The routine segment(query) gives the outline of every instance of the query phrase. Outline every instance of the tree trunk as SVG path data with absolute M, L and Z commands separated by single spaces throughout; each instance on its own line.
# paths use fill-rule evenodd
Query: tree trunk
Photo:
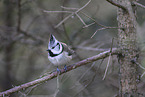
M 133 6 L 131 5 L 133 0 L 117 0 L 118 3 L 121 4 L 127 8 L 127 10 L 126 11 L 120 8 L 118 8 L 117 13 L 118 26 L 124 29 L 119 29 L 118 32 L 119 42 L 119 46 L 121 49 L 121 53 L 117 56 L 119 56 L 118 58 L 120 65 L 120 77 L 119 75 L 120 80 L 120 84 L 119 91 L 120 89 L 119 96 L 120 97 L 138 97 L 137 94 L 137 65 L 135 63 L 138 59 L 138 50 L 137 41 L 136 32 L 137 34 L 136 20 L 135 16 L 136 16 L 135 10 L 135 6 Z

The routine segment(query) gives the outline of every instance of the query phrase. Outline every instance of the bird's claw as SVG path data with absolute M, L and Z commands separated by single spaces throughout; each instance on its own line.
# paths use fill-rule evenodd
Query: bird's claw
M 60 68 L 59 70 L 57 65 L 57 67 L 57 73 L 60 74 L 61 72 Z
M 67 70 L 67 66 L 65 64 L 64 69 L 66 73 Z

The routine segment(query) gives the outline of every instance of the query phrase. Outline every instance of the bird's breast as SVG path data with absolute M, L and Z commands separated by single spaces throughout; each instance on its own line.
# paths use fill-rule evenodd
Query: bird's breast
M 57 66 L 62 65 L 67 65 L 68 63 L 72 58 L 72 56 L 68 56 L 68 53 L 66 52 L 64 52 L 54 57 L 52 57 L 48 55 L 48 58 L 50 62 Z

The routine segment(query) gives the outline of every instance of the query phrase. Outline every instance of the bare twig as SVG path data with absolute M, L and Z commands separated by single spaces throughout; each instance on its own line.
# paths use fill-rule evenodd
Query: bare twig
M 145 6 L 139 3 L 134 1 L 133 3 L 138 6 L 144 8 L 145 8 Z
M 79 12 L 82 14 L 93 21 L 94 21 L 94 22 L 83 27 L 83 28 L 87 27 L 96 23 L 98 25 L 106 29 L 122 29 L 124 28 L 114 27 L 106 26 L 99 23 L 94 19 L 83 12 Z
M 35 85 L 46 82 L 47 81 L 54 78 L 58 75 L 58 72 L 56 71 L 54 72 L 53 72 L 48 75 L 43 77 L 27 83 L 20 85 L 5 91 L 0 93 L 0 97 L 1 96 L 9 95 L 10 94 L 21 90 Z M 74 69 L 76 69 L 76 68 L 89 63 L 96 61 L 100 59 L 102 59 L 108 57 L 110 53 L 110 50 L 103 52 L 97 55 L 83 60 L 71 65 L 67 66 L 67 71 L 63 69 L 59 70 L 61 71 L 60 74 L 60 75 Z M 117 53 L 121 50 L 117 49 L 112 49 L 112 53 L 110 54 L 114 55 L 119 54 Z
M 97 21 L 86 14 L 82 12 L 79 13 L 81 13 L 93 21 L 94 21 L 94 22 L 83 27 L 84 28 L 92 25 L 96 23 L 98 25 L 102 27 L 102 28 L 96 30 L 92 36 L 90 37 L 93 38 L 95 34 L 99 31 L 107 29 L 122 29 L 124 28 L 116 27 L 111 27 L 103 25 L 97 22 Z
M 91 37 L 92 39 L 94 37 L 97 32 L 102 30 L 109 29 L 121 29 L 123 28 L 115 27 L 102 27 L 104 28 L 97 29 Z
M 44 10 L 43 12 L 50 13 L 72 13 L 74 12 L 68 11 L 48 11 Z
M 29 88 L 24 92 L 26 93 L 23 93 L 19 91 L 19 93 L 22 95 L 19 97 L 23 96 L 21 97 L 26 97 L 31 93 L 34 88 L 35 90 L 35 86 L 36 87 L 40 84 L 36 84 L 38 85 L 35 85 Z
M 76 15 L 85 26 L 86 26 L 86 24 L 80 16 L 76 13 Z
M 89 0 L 85 5 L 78 9 L 76 7 L 77 10 L 75 12 L 67 11 L 45 11 L 43 12 L 54 13 L 72 13 L 66 17 L 59 23 L 54 27 L 56 28 L 58 27 L 67 20 L 74 15 L 77 15 L 77 16 L 81 21 L 82 23 L 82 20 L 77 14 L 79 12 L 87 6 L 91 1 L 92 0 Z M 61 5 L 61 7 L 66 9 L 66 7 L 62 7 Z M 71 9 L 73 8 L 69 8 L 67 9 Z M 74 7 L 73 9 L 75 9 Z
M 144 67 L 138 63 L 137 63 L 140 67 L 141 68 L 144 70 L 145 70 L 145 67 Z
M 101 29 L 97 29 L 91 37 L 92 39 L 94 37 L 97 32 L 108 28 L 99 28 Z
M 137 65 L 144 70 L 145 70 L 145 67 L 144 67 L 139 63 L 135 60 L 137 59 L 132 59 L 134 60 L 130 60 Z
M 59 89 L 59 85 L 60 87 L 59 82 L 59 74 L 57 77 L 57 87 L 53 97 L 56 97 L 60 90 Z
M 92 0 L 89 0 L 84 6 L 78 9 L 75 13 L 77 13 L 86 7 L 91 1 Z
M 73 13 L 71 14 L 66 17 L 59 23 L 54 27 L 56 28 L 58 27 L 67 20 L 75 14 Z
M 145 75 L 145 71 L 141 76 L 141 78 Z
M 58 24 L 55 26 L 57 28 L 59 26 L 68 19 L 75 14 L 76 14 L 87 6 L 91 1 L 92 0 L 89 0 L 84 6 L 80 8 L 75 12 L 71 14 L 65 18 L 63 19 L 65 20 L 63 20 Z
M 78 10 L 80 8 L 73 8 L 61 6 L 61 8 L 69 10 Z
M 105 28 L 106 26 L 103 25 L 99 23 L 94 19 L 83 12 L 79 12 L 82 14 L 93 21 L 98 25 Z
M 139 63 L 135 60 L 137 59 L 134 59 L 130 61 L 134 63 L 137 65 L 142 69 L 145 70 L 145 67 L 144 67 Z M 141 78 L 145 75 L 145 71 L 141 76 Z
M 106 76 L 110 62 L 112 50 L 114 38 L 113 37 L 112 42 L 110 52 L 107 64 L 104 76 L 102 80 L 104 80 Z
M 83 27 L 84 28 L 88 27 L 96 23 L 94 22 L 92 23 L 91 23 Z
M 104 80 L 106 76 L 110 62 L 111 57 L 111 53 L 110 52 L 107 64 L 104 75 L 102 80 Z

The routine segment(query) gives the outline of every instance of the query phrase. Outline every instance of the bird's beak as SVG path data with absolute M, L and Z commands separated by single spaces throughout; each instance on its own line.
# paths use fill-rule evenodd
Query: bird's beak
M 49 49 L 45 50 L 48 51 L 49 51 Z

